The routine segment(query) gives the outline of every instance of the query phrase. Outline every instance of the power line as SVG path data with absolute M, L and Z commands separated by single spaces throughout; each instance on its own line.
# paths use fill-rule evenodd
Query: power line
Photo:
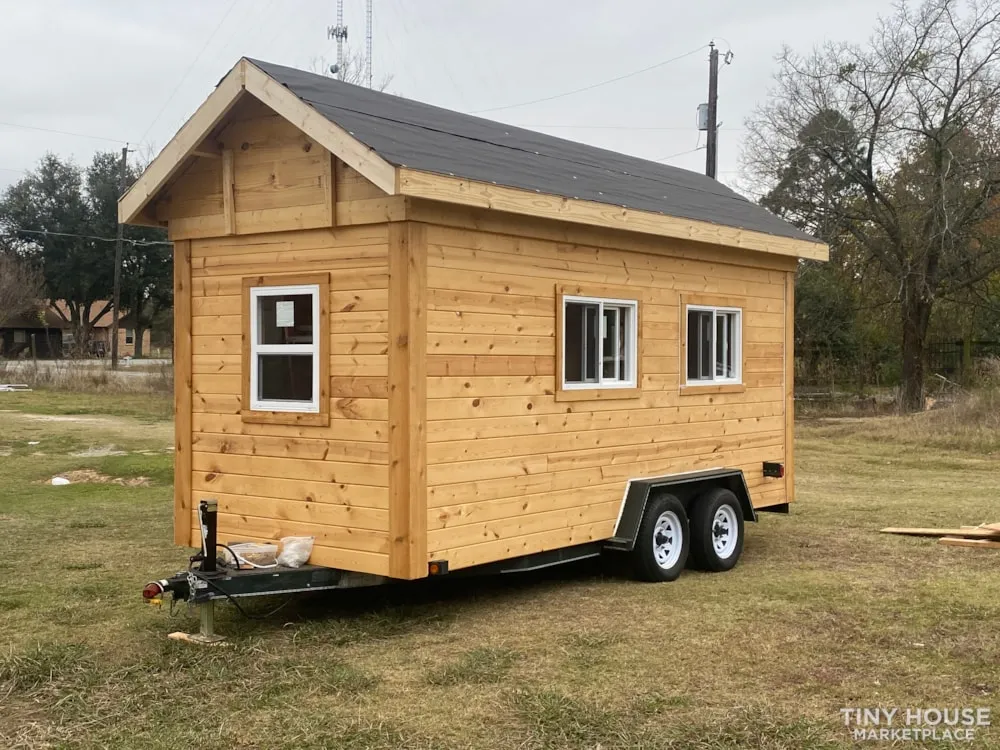
M 16 123 L 0 122 L 0 126 L 11 127 L 50 133 L 105 141 L 120 144 L 125 142 L 125 139 L 117 139 L 100 136 L 79 133 L 35 126 Z
M 50 230 L 36 230 L 13 227 L 5 230 L 0 230 L 0 235 L 4 236 L 17 238 L 17 235 L 23 233 L 46 236 L 69 237 L 83 239 L 88 239 L 97 241 L 116 242 L 117 237 L 105 237 L 73 233 L 49 231 Z M 172 242 L 160 241 L 151 241 L 127 239 L 122 240 L 135 246 L 147 246 L 172 245 Z
M 626 79 L 664 66 L 690 56 L 704 49 L 709 45 L 703 45 L 698 48 L 639 70 L 634 71 L 606 80 L 570 91 L 516 104 L 502 106 L 473 111 L 471 114 L 478 114 L 526 106 L 556 99 L 590 90 Z
M 162 116 L 169 104 L 185 82 L 192 71 L 208 47 L 210 43 L 231 13 L 236 4 L 236 0 L 232 0 L 228 9 L 207 39 L 202 47 L 154 119 L 148 127 L 139 142 L 141 143 L 145 142 L 146 137 Z
M 706 147 L 699 145 L 692 149 L 661 157 L 654 159 L 654 161 L 661 162 L 665 161 L 681 156 L 697 152 L 704 149 Z
M 697 126 L 680 127 L 676 126 L 641 126 L 619 125 L 598 125 L 544 124 L 512 124 L 516 127 L 535 129 L 578 129 L 640 131 L 690 131 L 697 130 Z M 730 131 L 745 130 L 742 128 L 726 128 Z

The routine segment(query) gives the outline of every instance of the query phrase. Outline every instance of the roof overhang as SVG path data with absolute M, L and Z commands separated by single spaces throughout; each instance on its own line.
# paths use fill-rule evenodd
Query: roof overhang
M 407 196 L 587 225 L 699 242 L 799 258 L 825 261 L 829 259 L 829 247 L 821 242 L 811 242 L 695 220 L 682 218 L 590 201 L 562 197 L 401 168 L 399 172 L 399 192 Z
M 120 200 L 118 206 L 119 222 L 127 224 L 160 224 L 143 212 L 170 180 L 182 170 L 190 158 L 197 155 L 204 140 L 223 119 L 244 93 L 252 95 L 353 168 L 389 195 L 395 194 L 397 169 L 337 125 L 333 123 L 246 59 L 241 59 L 220 82 L 212 93 L 157 156 Z
M 161 225 L 145 210 L 192 158 L 204 152 L 204 141 L 245 93 L 253 96 L 354 169 L 388 195 L 399 195 L 560 221 L 815 260 L 828 260 L 829 250 L 825 244 L 619 206 L 530 191 L 394 166 L 244 57 L 230 71 L 203 104 L 192 115 L 119 201 L 118 214 L 120 223 Z

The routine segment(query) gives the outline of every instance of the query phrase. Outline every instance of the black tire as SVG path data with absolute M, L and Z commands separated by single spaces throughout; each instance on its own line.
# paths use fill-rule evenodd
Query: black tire
M 744 518 L 741 506 L 734 493 L 725 488 L 714 488 L 706 492 L 697 499 L 693 507 L 690 520 L 691 554 L 695 566 L 703 570 L 718 572 L 730 570 L 736 565 L 742 552 L 744 541 Z M 735 532 L 734 544 L 728 535 Z
M 682 503 L 674 495 L 660 494 L 649 500 L 639 527 L 636 541 L 632 554 L 633 570 L 638 579 L 651 582 L 665 582 L 675 580 L 685 568 L 689 552 L 690 539 L 688 518 Z M 679 548 L 669 542 L 672 538 L 676 544 L 676 537 L 669 534 L 680 535 Z M 660 521 L 665 515 L 664 523 L 657 527 Z

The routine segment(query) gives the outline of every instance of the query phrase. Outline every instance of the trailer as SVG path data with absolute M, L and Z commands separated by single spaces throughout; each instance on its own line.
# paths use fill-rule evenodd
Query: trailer
M 204 542 L 206 503 L 220 544 L 304 535 L 316 537 L 308 571 L 333 588 L 365 576 L 374 581 L 525 567 L 610 551 L 631 555 L 640 578 L 672 581 L 690 561 L 711 571 L 731 568 L 743 549 L 743 524 L 761 511 L 786 511 L 793 498 L 793 292 L 798 261 L 827 259 L 828 247 L 706 176 L 346 84 L 320 75 L 244 58 L 238 62 L 118 203 L 122 223 L 165 227 L 174 246 L 176 427 L 174 541 L 203 551 L 196 572 L 217 556 Z M 258 582 L 268 591 L 301 589 L 302 574 L 238 574 L 225 584 L 188 587 L 184 599 L 249 596 Z

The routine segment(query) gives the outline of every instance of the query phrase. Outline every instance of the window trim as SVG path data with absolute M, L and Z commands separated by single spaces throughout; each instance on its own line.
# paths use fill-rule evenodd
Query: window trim
M 243 279 L 242 332 L 242 390 L 241 413 L 242 421 L 251 423 L 290 424 L 310 426 L 328 426 L 330 418 L 329 371 L 329 273 L 286 275 L 247 277 Z M 257 299 L 262 296 L 308 292 L 313 294 L 314 335 L 312 344 L 261 345 L 254 342 L 257 314 Z M 269 353 L 313 354 L 314 401 L 288 403 L 260 400 L 255 397 L 257 380 L 256 356 Z
M 636 398 L 641 394 L 642 370 L 641 299 L 635 289 L 580 286 L 556 286 L 556 381 L 555 400 L 564 401 L 621 399 Z M 603 368 L 599 352 L 598 359 L 598 381 L 594 383 L 566 383 L 564 379 L 565 345 L 564 317 L 567 302 L 605 304 L 623 307 L 630 307 L 633 311 L 634 324 L 627 344 L 626 355 L 633 364 L 633 378 L 626 381 L 603 381 Z
M 681 393 L 697 394 L 712 393 L 741 393 L 746 391 L 745 375 L 746 371 L 745 343 L 745 317 L 746 305 L 744 299 L 701 295 L 680 295 L 680 316 L 679 320 L 680 334 L 679 368 Z M 713 369 L 713 380 L 688 380 L 688 310 L 697 310 L 737 314 L 737 347 L 734 359 L 737 367 L 737 378 L 715 378 Z M 716 326 L 713 320 L 713 341 L 715 336 Z

